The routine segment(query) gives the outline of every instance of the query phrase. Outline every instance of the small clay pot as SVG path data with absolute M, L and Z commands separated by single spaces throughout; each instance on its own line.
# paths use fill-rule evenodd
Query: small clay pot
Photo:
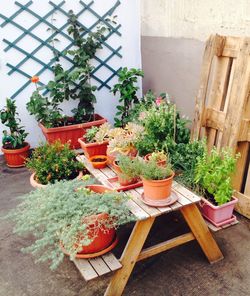
M 97 155 L 90 157 L 90 161 L 92 165 L 95 169 L 101 169 L 106 167 L 107 165 L 108 157 L 105 155 Z
M 28 143 L 25 143 L 25 146 L 19 149 L 6 149 L 2 147 L 2 151 L 4 154 L 5 159 L 7 164 L 7 166 L 15 168 L 21 167 L 25 166 L 25 162 L 27 157 L 28 157 L 30 146 Z

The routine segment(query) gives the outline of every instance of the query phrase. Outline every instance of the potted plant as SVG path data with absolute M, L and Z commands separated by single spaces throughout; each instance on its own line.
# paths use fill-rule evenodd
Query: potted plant
M 235 171 L 236 162 L 239 155 L 233 156 L 231 151 L 224 149 L 219 151 L 213 148 L 209 154 L 206 150 L 202 157 L 199 157 L 196 168 L 195 182 L 197 183 L 203 194 L 202 203 L 201 201 L 200 208 L 203 216 L 216 226 L 221 226 L 228 223 L 236 218 L 232 216 L 234 207 L 238 200 L 233 195 L 232 176 Z
M 75 50 L 68 50 L 65 54 L 71 56 L 74 66 L 74 70 L 64 70 L 58 61 L 53 68 L 54 72 L 54 79 L 46 85 L 42 87 L 37 87 L 39 81 L 39 77 L 35 76 L 30 79 L 36 84 L 36 89 L 31 96 L 30 100 L 27 104 L 27 108 L 30 114 L 35 116 L 44 135 L 50 144 L 59 138 L 63 144 L 70 140 L 71 148 L 79 148 L 78 138 L 82 137 L 87 128 L 100 125 L 107 121 L 106 119 L 94 112 L 94 104 L 96 100 L 94 93 L 96 86 L 92 86 L 90 82 L 91 74 L 95 68 L 90 63 L 98 49 L 102 49 L 101 45 L 105 37 L 104 34 L 107 29 L 104 25 L 97 28 L 97 30 L 88 34 L 87 38 L 82 38 L 82 31 L 85 30 L 79 23 L 75 14 L 70 10 L 69 17 L 69 22 L 68 33 L 74 40 Z M 73 116 L 67 116 L 62 113 L 61 103 L 70 100 L 79 100 L 77 107 L 72 110 Z M 50 97 L 39 94 L 42 89 L 50 93 Z M 54 58 L 59 61 L 58 55 Z M 55 49 L 53 52 L 57 52 Z
M 128 156 L 124 155 L 119 155 L 115 161 L 114 159 L 113 166 L 115 171 L 116 171 L 118 178 L 118 182 L 119 182 L 121 186 L 126 186 L 138 182 L 138 176 L 134 166 L 135 166 L 135 163 L 134 163 L 136 160 Z
M 65 253 L 69 254 L 71 259 L 80 258 L 95 257 L 108 251 L 115 246 L 117 240 L 115 234 L 115 229 L 119 226 L 133 220 L 133 216 L 126 205 L 128 198 L 125 194 L 112 191 L 108 188 L 98 185 L 87 187 L 93 183 L 93 180 L 85 180 L 61 181 L 48 186 L 42 190 L 35 190 L 24 196 L 21 204 L 7 216 L 15 222 L 15 226 L 14 231 L 20 235 L 31 233 L 35 236 L 35 241 L 29 246 L 23 250 L 39 257 L 35 262 L 43 262 L 49 260 L 51 269 L 55 269 L 64 258 Z
M 155 152 L 145 155 L 144 159 L 147 161 L 153 160 L 154 161 L 159 165 L 163 166 L 167 164 L 166 163 L 168 159 L 167 154 L 163 151 L 155 151 Z
M 143 133 L 144 129 L 143 127 L 137 124 L 129 122 L 125 127 L 126 128 L 116 128 L 112 129 L 109 133 L 109 143 L 107 149 L 107 153 L 110 165 L 111 164 L 112 164 L 116 157 L 121 154 L 130 156 L 135 157 L 137 154 L 137 150 L 135 146 L 135 142 L 136 142 L 141 133 Z
M 95 169 L 101 169 L 106 167 L 107 165 L 108 160 L 106 155 L 97 155 L 90 157 L 90 161 L 92 165 Z
M 80 144 L 82 149 L 83 149 L 85 156 L 89 158 L 95 155 L 106 155 L 107 153 L 107 148 L 109 141 L 109 132 L 111 129 L 111 127 L 109 123 L 105 123 L 97 127 L 93 127 L 87 130 L 85 135 L 84 136 L 84 137 L 77 139 Z
M 37 188 L 46 187 L 47 184 L 52 184 L 57 181 L 64 180 L 70 180 L 76 178 L 80 179 L 83 174 L 84 165 L 76 160 L 76 155 L 74 151 L 70 150 L 69 144 L 63 144 L 59 141 L 57 141 L 52 144 L 46 143 L 41 145 L 34 150 L 30 158 L 27 159 L 26 166 L 33 172 L 30 178 L 30 182 L 33 187 Z
M 16 105 L 14 100 L 7 98 L 6 101 L 6 105 L 0 112 L 0 116 L 2 124 L 9 128 L 9 132 L 5 130 L 3 131 L 2 146 L 2 151 L 4 154 L 5 159 L 9 167 L 21 167 L 25 165 L 25 160 L 28 156 L 30 146 L 25 140 L 28 134 L 27 134 L 22 126 L 20 126 L 20 119 L 18 118 L 18 114 L 16 110 Z
M 143 77 L 144 75 L 143 71 L 139 69 L 134 69 L 136 68 L 129 69 L 125 67 L 118 72 L 118 83 L 113 86 L 112 91 L 115 96 L 118 91 L 119 93 L 119 102 L 122 104 L 117 106 L 117 110 L 116 116 L 119 116 L 114 118 L 116 128 L 117 127 L 125 127 L 130 120 L 130 115 L 132 108 L 135 104 L 140 103 L 136 93 L 139 88 L 135 85 L 138 81 L 138 77 Z

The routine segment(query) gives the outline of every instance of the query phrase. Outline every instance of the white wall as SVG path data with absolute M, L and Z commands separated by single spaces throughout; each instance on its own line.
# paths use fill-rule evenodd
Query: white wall
M 110 64 L 113 68 L 117 69 L 122 66 L 141 68 L 140 39 L 140 23 L 139 0 L 127 0 L 122 2 L 113 14 L 118 15 L 117 21 L 122 25 L 121 29 L 122 37 L 117 37 L 113 36 L 110 40 L 109 44 L 115 48 L 122 46 L 121 54 L 124 55 L 122 59 L 117 57 L 112 59 Z M 5 65 L 8 63 L 15 65 L 24 57 L 14 49 L 4 52 L 3 50 L 6 46 L 2 41 L 0 44 L 0 79 L 1 83 L 0 90 L 0 110 L 5 104 L 5 98 L 10 96 L 21 86 L 28 80 L 16 72 L 10 76 L 6 74 L 10 69 Z M 27 140 L 32 146 L 36 146 L 39 141 L 44 141 L 44 138 L 34 118 L 28 114 L 25 106 L 34 88 L 32 84 L 17 96 L 16 101 L 18 109 L 22 122 L 29 134 Z M 107 118 L 112 122 L 117 104 L 117 99 L 111 94 L 107 88 L 103 88 L 96 93 L 97 98 L 96 111 Z M 4 38 L 12 41 L 16 39 L 21 32 L 10 24 L 0 29 L 0 41 Z M 48 3 L 48 0 L 33 0 L 32 10 L 36 11 L 41 16 L 45 15 L 51 7 Z M 10 0 L 6 1 L 0 0 L 0 12 L 8 17 L 18 8 L 14 4 L 15 0 Z M 107 11 L 117 0 L 95 0 L 93 8 L 101 14 Z M 19 22 L 23 27 L 28 28 L 38 20 L 24 12 L 19 18 Z M 41 68 L 36 63 L 28 60 L 21 68 L 27 73 L 32 76 Z M 36 46 L 36 41 L 27 36 L 20 44 L 26 51 L 31 52 Z M 65 10 L 73 9 L 76 13 L 79 9 L 80 5 L 78 0 L 66 0 Z M 49 34 L 46 30 L 47 25 L 42 25 L 33 31 L 41 38 L 48 38 Z M 52 56 L 50 50 L 43 49 L 39 54 L 39 58 L 48 63 Z M 63 24 L 65 19 L 59 12 L 55 16 L 55 26 L 59 26 Z M 52 78 L 52 74 L 47 71 L 39 77 L 44 84 Z M 80 18 L 81 21 L 88 26 L 94 22 L 95 18 L 86 15 L 85 18 Z M 68 41 L 59 35 L 60 42 L 56 44 L 58 49 L 65 47 Z M 68 113 L 77 102 L 71 102 L 65 105 L 65 113 Z M 98 53 L 99 58 L 107 56 L 108 51 L 104 49 Z M 105 78 L 107 74 L 103 68 L 99 74 Z M 0 122 L 0 137 L 5 127 Z M 110 82 L 111 85 L 117 82 L 117 77 Z M 28 2 L 25 0 L 18 0 L 23 4 Z M 59 0 L 52 1 L 56 3 L 62 2 Z M 93 85 L 99 85 L 94 80 Z M 91 2 L 84 0 L 85 3 Z

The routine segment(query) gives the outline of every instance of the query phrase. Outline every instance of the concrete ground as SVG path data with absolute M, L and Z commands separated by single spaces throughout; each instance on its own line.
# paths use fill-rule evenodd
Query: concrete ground
M 125 290 L 124 295 L 147 296 L 165 296 L 169 295 L 178 296 L 200 295 L 213 296 L 243 296 L 250 295 L 250 221 L 238 215 L 239 224 L 216 233 L 215 237 L 226 259 L 212 265 L 208 263 L 198 244 L 194 241 L 138 263 L 135 268 Z M 15 236 L 12 232 L 12 222 L 0 220 L 0 253 L 0 296 L 94 296 L 103 295 L 109 280 L 109 276 L 86 283 L 82 278 L 72 262 L 66 258 L 56 271 L 51 272 L 47 264 L 35 264 L 31 255 L 21 253 L 20 248 L 29 245 L 31 239 Z M 17 197 L 31 190 L 29 179 L 30 174 L 25 168 L 17 169 L 8 169 L 0 158 L 0 216 L 4 215 L 19 203 Z M 176 213 L 159 218 L 152 231 L 147 245 L 173 237 L 176 233 L 180 234 L 185 232 L 187 228 L 181 216 Z M 120 230 L 120 243 L 115 252 L 119 256 L 133 225 L 128 225 Z

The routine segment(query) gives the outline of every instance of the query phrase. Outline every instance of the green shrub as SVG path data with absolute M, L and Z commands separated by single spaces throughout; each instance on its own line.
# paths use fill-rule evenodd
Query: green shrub
M 36 262 L 40 262 L 49 261 L 51 269 L 55 269 L 63 259 L 64 255 L 60 246 L 61 243 L 73 259 L 75 255 L 80 249 L 79 243 L 84 246 L 89 245 L 95 237 L 89 237 L 89 225 L 93 225 L 93 220 L 89 216 L 101 213 L 107 213 L 110 218 L 106 221 L 101 221 L 95 226 L 96 230 L 104 226 L 108 228 L 117 227 L 134 219 L 126 205 L 128 198 L 124 193 L 108 192 L 101 194 L 92 192 L 84 187 L 94 182 L 91 180 L 82 181 L 75 180 L 71 181 L 63 181 L 50 185 L 43 189 L 37 189 L 22 197 L 23 200 L 16 209 L 9 213 L 8 218 L 12 219 L 15 223 L 14 232 L 20 235 L 32 233 L 36 240 L 29 246 L 21 251 L 34 254 L 37 258 Z M 80 190 L 75 190 L 80 187 Z
M 206 151 L 203 156 L 199 157 L 198 160 L 195 172 L 195 181 L 204 191 L 205 197 L 209 199 L 211 197 L 213 198 L 216 204 L 221 205 L 231 200 L 232 195 L 233 191 L 232 182 L 232 175 L 235 171 L 236 161 L 239 155 L 233 156 L 232 152 L 224 149 L 219 153 L 214 147 L 210 154 Z
M 84 165 L 76 160 L 76 155 L 74 151 L 70 150 L 70 144 L 63 144 L 59 141 L 57 141 L 52 144 L 45 143 L 36 148 L 33 152 L 31 157 L 27 161 L 26 166 L 30 169 L 35 172 L 35 177 L 38 182 L 45 185 L 49 183 L 55 183 L 55 181 L 64 180 L 69 180 L 75 178 L 78 174 L 84 167 Z

